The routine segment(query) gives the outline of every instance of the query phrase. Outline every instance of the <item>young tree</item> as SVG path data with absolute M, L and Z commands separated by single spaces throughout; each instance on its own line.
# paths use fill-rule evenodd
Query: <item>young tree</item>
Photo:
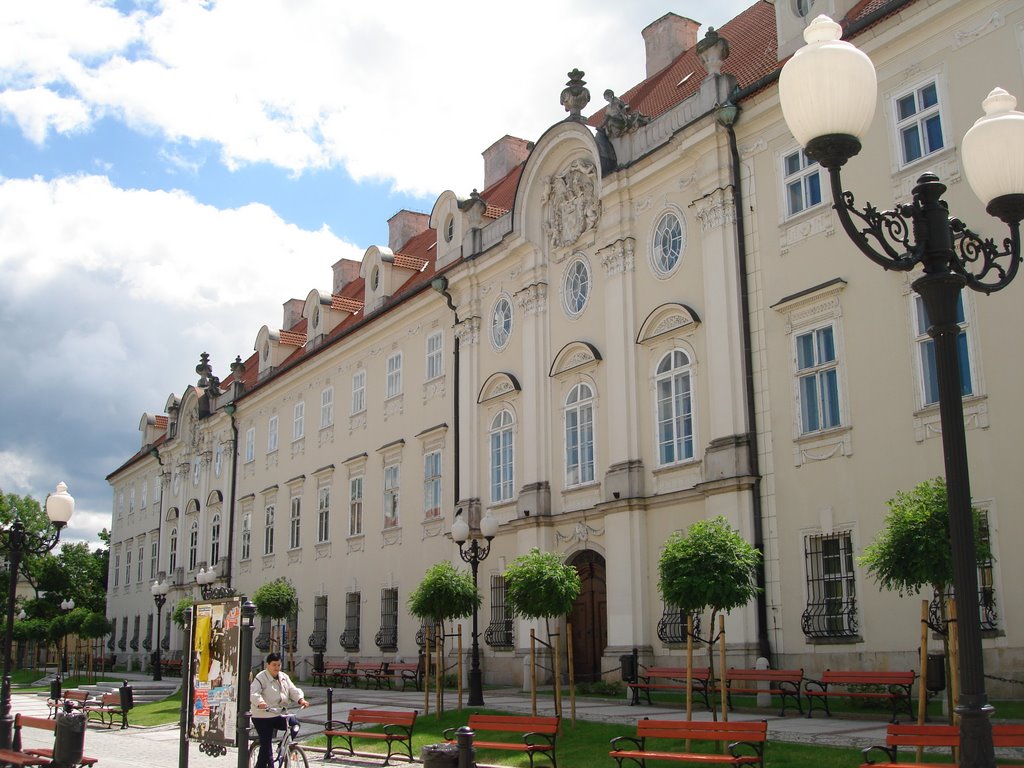
M 280 577 L 272 581 L 264 584 L 255 591 L 252 599 L 259 614 L 278 622 L 283 622 L 298 611 L 298 600 L 295 588 L 286 577 Z M 279 640 L 280 646 L 283 650 L 283 635 Z
M 0 526 L 8 530 L 16 518 L 22 522 L 28 535 L 40 538 L 49 536 L 53 531 L 52 526 L 39 502 L 29 496 L 21 496 L 0 491 Z M 21 574 L 32 583 L 31 576 L 34 563 L 40 556 L 26 552 L 22 557 L 20 568 Z M 5 559 L 0 565 L 0 583 L 7 585 L 9 581 L 9 565 Z M 0 615 L 6 612 L 7 590 L 0 591 Z
M 685 534 L 677 530 L 669 537 L 659 561 L 659 588 L 665 601 L 679 608 L 683 615 L 711 610 L 710 627 L 706 638 L 710 685 L 714 687 L 714 646 L 717 615 L 744 606 L 757 595 L 756 576 L 761 554 L 732 527 L 724 517 L 718 516 L 710 520 L 698 521 L 691 526 Z
M 442 624 L 447 620 L 471 616 L 474 608 L 479 607 L 482 601 L 480 596 L 473 584 L 472 577 L 467 571 L 456 569 L 449 561 L 443 561 L 430 567 L 427 571 L 423 580 L 409 596 L 408 607 L 411 614 L 420 619 Z
M 534 548 L 530 552 L 515 559 L 505 570 L 506 601 L 513 614 L 531 619 L 564 617 L 569 614 L 582 588 L 578 571 L 574 567 L 563 564 L 557 555 Z

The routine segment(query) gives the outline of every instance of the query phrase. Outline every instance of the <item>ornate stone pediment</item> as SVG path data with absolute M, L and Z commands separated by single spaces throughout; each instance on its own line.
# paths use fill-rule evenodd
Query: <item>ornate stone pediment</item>
M 597 191 L 598 173 L 594 163 L 586 159 L 578 159 L 571 162 L 564 172 L 547 177 L 544 182 L 543 202 L 544 206 L 544 229 L 549 245 L 555 248 L 562 248 L 574 245 L 586 231 L 596 226 L 601 214 L 601 205 Z

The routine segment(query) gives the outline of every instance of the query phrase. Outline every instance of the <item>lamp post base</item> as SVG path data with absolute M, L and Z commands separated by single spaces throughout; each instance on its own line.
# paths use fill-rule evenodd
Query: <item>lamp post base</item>
M 470 670 L 468 678 L 469 684 L 469 692 L 467 706 L 484 706 L 484 702 L 482 688 L 482 673 L 480 668 Z

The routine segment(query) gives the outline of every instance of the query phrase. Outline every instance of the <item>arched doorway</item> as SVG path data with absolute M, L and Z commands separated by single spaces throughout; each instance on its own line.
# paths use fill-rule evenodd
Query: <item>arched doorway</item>
M 575 555 L 570 562 L 579 572 L 581 580 L 581 592 L 574 604 L 570 616 L 573 634 L 574 677 L 578 683 L 600 680 L 602 655 L 607 644 L 607 603 L 605 558 L 593 550 L 583 550 Z

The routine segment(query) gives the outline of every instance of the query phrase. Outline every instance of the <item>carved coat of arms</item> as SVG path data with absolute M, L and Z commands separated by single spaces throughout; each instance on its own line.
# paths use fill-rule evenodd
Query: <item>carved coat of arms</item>
M 564 173 L 549 176 L 545 180 L 543 201 L 545 205 L 545 232 L 552 247 L 566 247 L 575 244 L 584 232 L 595 227 L 601 214 L 601 204 L 597 196 L 597 170 L 594 163 L 584 158 L 573 161 Z

